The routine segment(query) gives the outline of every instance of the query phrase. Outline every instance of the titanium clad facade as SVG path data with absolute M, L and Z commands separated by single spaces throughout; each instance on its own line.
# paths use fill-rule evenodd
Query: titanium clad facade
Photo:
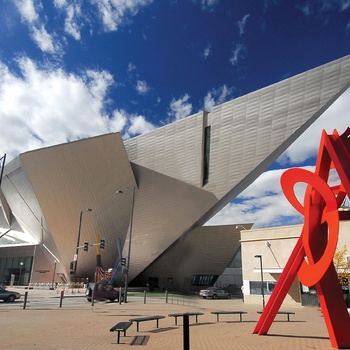
M 350 86 L 350 55 L 340 59 L 257 91 L 217 106 L 210 113 L 201 112 L 134 138 L 123 142 L 119 133 L 99 136 L 24 153 L 6 165 L 2 185 L 2 209 L 0 213 L 1 233 L 9 229 L 33 236 L 32 242 L 47 246 L 48 258 L 52 260 L 54 254 L 60 261 L 59 269 L 69 277 L 69 263 L 73 258 L 76 246 L 80 211 L 90 208 L 94 211 L 84 213 L 83 218 L 80 245 L 87 241 L 94 243 L 97 232 L 108 241 L 103 252 L 102 260 L 105 267 L 113 267 L 116 257 L 116 239 L 120 237 L 124 245 L 123 254 L 127 255 L 129 240 L 128 230 L 132 203 L 130 190 L 116 195 L 117 190 L 135 187 L 135 196 L 130 269 L 130 282 L 140 280 L 159 269 L 159 277 L 165 277 L 160 264 L 153 265 L 160 258 L 165 259 L 185 236 L 190 239 L 194 232 L 247 187 L 290 145 Z M 78 276 L 91 278 L 94 272 L 95 254 L 80 251 L 78 262 Z M 199 260 L 201 255 L 214 256 L 206 253 L 210 247 L 203 243 L 206 249 L 196 251 Z M 220 241 L 220 231 L 212 230 L 213 239 Z M 229 260 L 235 252 L 225 252 L 225 259 Z M 192 268 L 186 269 L 186 275 L 194 273 L 194 263 Z M 201 244 L 200 234 L 196 239 Z

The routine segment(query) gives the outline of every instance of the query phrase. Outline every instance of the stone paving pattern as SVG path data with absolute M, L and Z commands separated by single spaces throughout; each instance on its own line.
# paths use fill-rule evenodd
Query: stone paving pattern
M 134 346 L 144 350 L 179 350 L 183 349 L 183 335 L 182 318 L 177 319 L 179 325 L 175 326 L 174 317 L 168 317 L 169 313 L 196 312 L 203 312 L 196 325 L 194 316 L 190 316 L 190 350 L 225 350 L 240 349 L 283 350 L 332 349 L 322 314 L 319 308 L 305 307 L 283 308 L 284 311 L 292 311 L 296 314 L 291 316 L 291 321 L 287 323 L 287 316 L 278 314 L 267 336 L 251 334 L 259 317 L 258 311 L 262 309 L 260 305 L 247 305 L 241 300 L 205 300 L 199 298 L 188 304 L 173 304 L 174 300 L 143 303 L 143 298 L 135 299 L 130 297 L 127 304 L 123 304 L 107 302 L 99 302 L 92 306 L 87 302 L 77 307 L 70 307 L 63 304 L 62 308 L 50 306 L 37 309 L 28 308 L 24 310 L 22 304 L 16 303 L 11 309 L 3 308 L 0 302 L 1 349 L 21 350 L 54 349 L 76 350 L 116 349 L 121 350 L 130 349 Z M 140 322 L 140 331 L 136 333 L 136 324 L 132 325 L 127 332 L 126 338 L 121 335 L 121 344 L 116 344 L 117 332 L 112 333 L 108 330 L 120 321 L 127 321 L 131 318 L 146 316 L 163 314 L 167 318 L 159 320 L 159 326 L 157 330 L 155 321 Z M 239 315 L 220 315 L 220 322 L 216 322 L 216 316 L 209 312 L 218 310 L 228 310 L 247 311 L 243 316 L 243 322 L 239 322 Z

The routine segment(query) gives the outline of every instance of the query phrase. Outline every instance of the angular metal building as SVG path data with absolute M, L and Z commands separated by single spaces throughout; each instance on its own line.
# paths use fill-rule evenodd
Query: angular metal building
M 115 265 L 118 237 L 122 240 L 124 256 L 128 256 L 130 215 L 133 211 L 129 281 L 133 284 L 141 284 L 153 277 L 162 289 L 170 284 L 180 290 L 189 291 L 195 276 L 220 275 L 239 248 L 239 231 L 231 227 L 202 227 L 205 223 L 246 188 L 265 170 L 350 86 L 350 55 L 340 59 L 217 106 L 210 112 L 201 112 L 124 142 L 119 133 L 108 134 L 23 153 L 6 165 L 3 172 L 0 196 L 0 237 L 11 238 L 6 245 L 0 246 L 0 275 L 3 279 L 11 268 L 12 273 L 21 273 L 20 260 L 27 257 L 29 262 L 24 264 L 29 282 L 39 280 L 57 264 L 57 273 L 69 280 L 69 265 L 75 253 L 78 229 L 80 234 L 80 244 L 87 242 L 94 243 L 97 232 L 107 241 L 102 258 L 106 267 Z M 96 259 L 94 253 L 80 251 L 76 276 L 93 278 Z M 132 201 L 132 191 L 124 191 L 135 187 L 135 197 Z M 8 267 L 10 257 L 17 266 Z M 12 239 L 23 244 L 10 244 Z

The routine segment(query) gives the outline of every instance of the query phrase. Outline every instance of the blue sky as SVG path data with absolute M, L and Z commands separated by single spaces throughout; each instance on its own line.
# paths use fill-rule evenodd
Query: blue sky
M 350 0 L 295 1 L 269 0 L 171 0 L 0 0 L 0 121 L 1 125 L 0 154 L 6 153 L 9 160 L 22 152 L 51 145 L 110 132 L 119 132 L 127 139 L 203 110 L 210 110 L 214 105 L 219 104 L 346 55 L 350 54 Z M 209 222 L 215 224 L 254 222 L 256 227 L 298 223 L 302 220 L 284 200 L 279 187 L 279 178 L 284 169 L 293 166 L 313 165 L 321 130 L 328 127 L 330 132 L 336 127 L 341 133 L 350 122 L 345 96 L 317 125 L 313 126 L 308 137 L 297 143 L 235 201 Z

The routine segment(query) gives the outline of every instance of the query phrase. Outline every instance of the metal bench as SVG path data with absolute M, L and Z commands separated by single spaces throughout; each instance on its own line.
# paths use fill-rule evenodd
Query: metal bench
M 124 332 L 124 338 L 126 335 L 126 331 L 132 324 L 132 322 L 120 322 L 118 323 L 110 329 L 110 332 L 118 332 L 117 335 L 117 344 L 121 343 L 120 342 L 120 332 Z
M 203 315 L 205 313 L 197 312 L 191 312 L 189 313 L 175 313 L 167 315 L 170 317 L 174 317 L 175 321 L 175 325 L 177 325 L 177 319 L 178 317 L 182 317 L 186 314 L 190 316 L 195 316 L 196 320 L 196 323 L 198 323 L 198 317 L 199 315 Z
M 287 320 L 289 323 L 290 319 L 290 315 L 294 315 L 295 313 L 295 312 L 279 311 L 280 312 L 276 312 L 278 313 L 276 314 L 287 315 Z M 263 312 L 261 311 L 257 311 L 257 313 L 261 314 Z
M 128 320 L 131 322 L 136 322 L 136 327 L 137 333 L 139 330 L 139 323 L 142 322 L 154 320 L 156 320 L 156 328 L 159 328 L 159 319 L 161 319 L 165 318 L 165 316 L 161 316 L 157 315 L 155 316 L 149 316 L 145 317 L 135 318 Z
M 239 314 L 240 316 L 240 322 L 241 322 L 243 321 L 242 316 L 242 315 L 247 313 L 248 312 L 240 311 L 212 311 L 211 314 L 215 314 L 216 316 L 217 322 L 219 322 L 219 315 L 222 314 Z

